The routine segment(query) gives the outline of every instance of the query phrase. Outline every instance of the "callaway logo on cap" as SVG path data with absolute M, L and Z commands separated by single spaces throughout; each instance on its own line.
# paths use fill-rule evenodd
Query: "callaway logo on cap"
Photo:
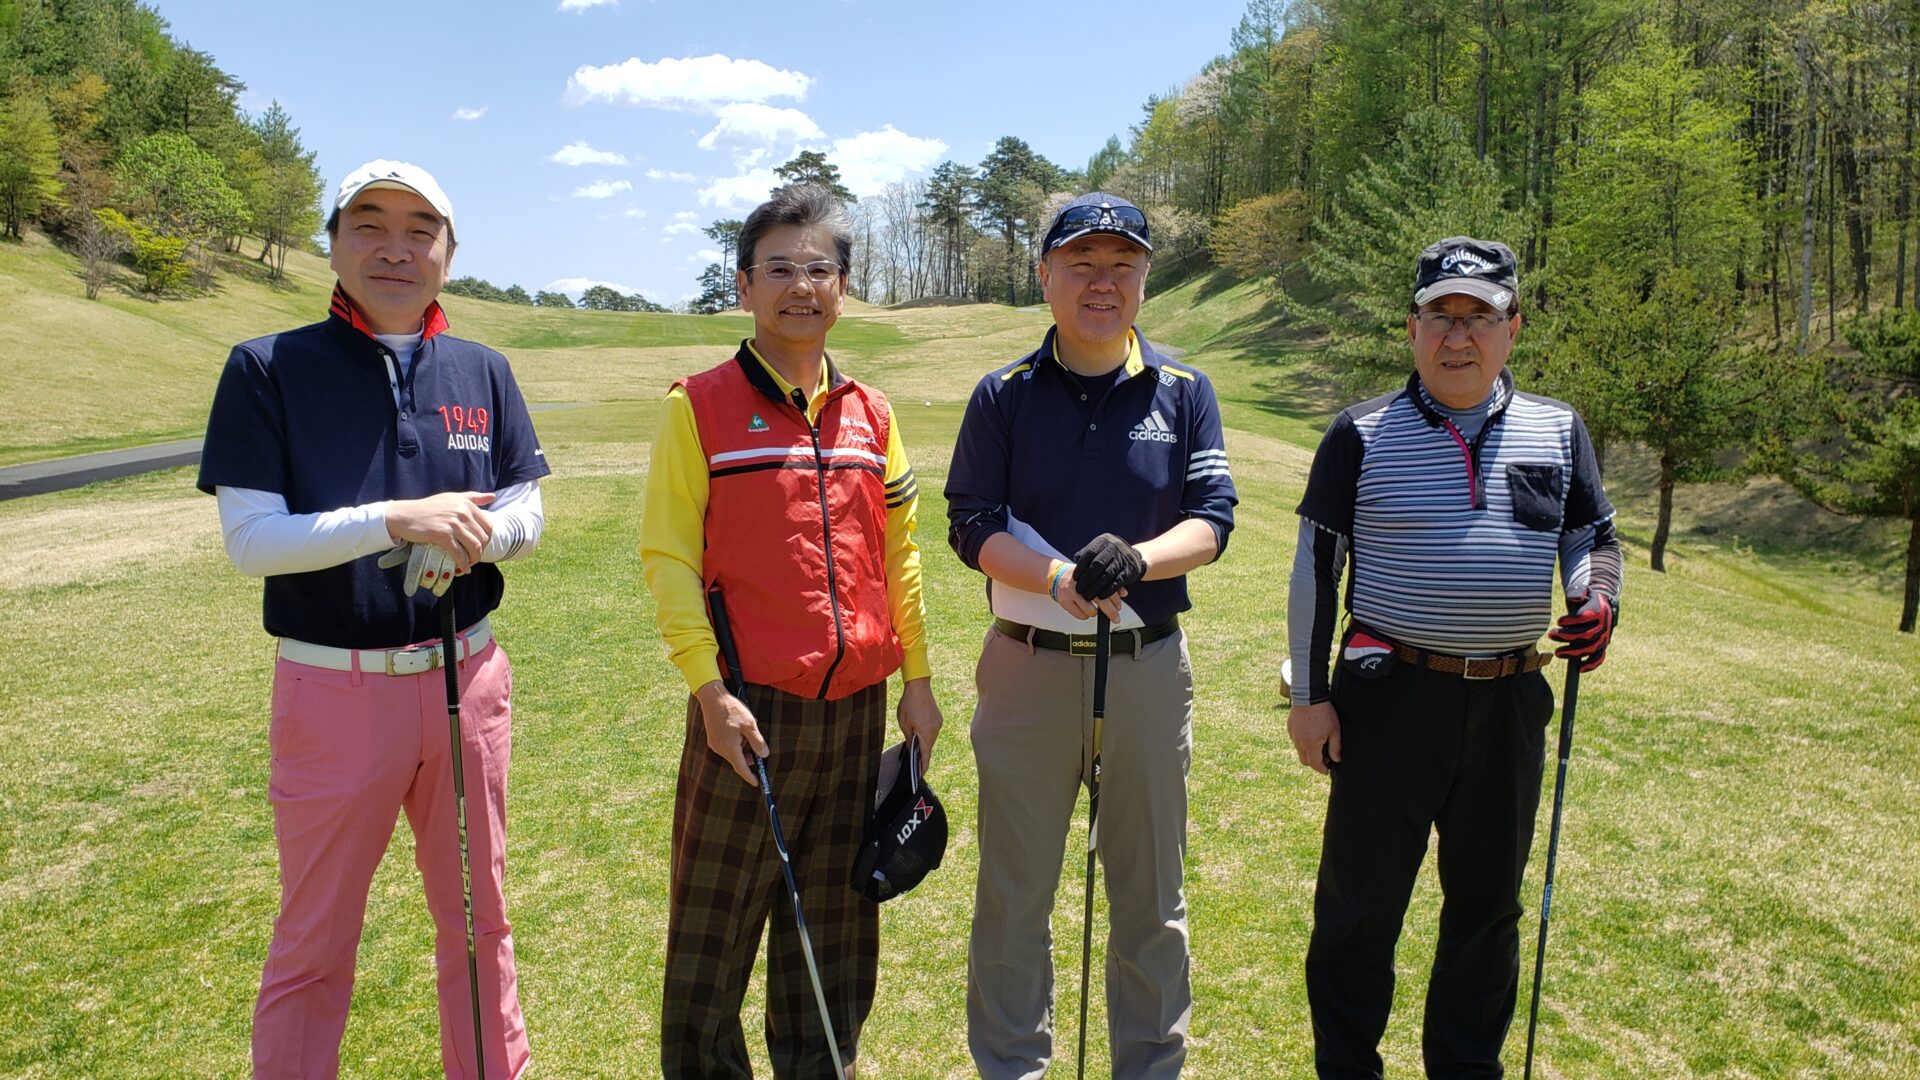
M 1517 265 L 1513 251 L 1505 244 L 1466 237 L 1450 237 L 1428 246 L 1419 256 L 1413 301 L 1415 305 L 1423 305 L 1434 299 L 1451 294 L 1465 294 L 1481 299 L 1497 309 L 1506 310 L 1517 295 Z

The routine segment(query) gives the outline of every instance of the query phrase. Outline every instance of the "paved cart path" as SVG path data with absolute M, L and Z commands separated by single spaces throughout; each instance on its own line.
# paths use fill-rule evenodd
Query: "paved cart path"
M 91 483 L 165 469 L 199 464 L 203 439 L 193 438 L 0 468 L 0 501 L 76 488 Z M 534 412 L 587 407 L 593 403 L 574 402 L 536 404 L 529 407 Z

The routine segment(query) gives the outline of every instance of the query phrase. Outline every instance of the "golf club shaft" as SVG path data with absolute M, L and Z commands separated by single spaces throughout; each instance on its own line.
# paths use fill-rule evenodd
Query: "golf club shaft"
M 1085 1076 L 1086 1027 L 1089 1003 L 1091 942 L 1094 906 L 1095 862 L 1097 846 L 1097 825 L 1100 791 L 1101 752 L 1110 644 L 1110 622 L 1105 612 L 1097 614 L 1096 631 L 1089 789 L 1089 831 L 1087 852 L 1079 1030 L 1078 1076 Z
M 843 1077 L 846 1071 L 832 1024 L 830 1011 L 808 931 L 796 882 L 773 796 L 765 758 L 754 755 L 757 776 L 785 883 L 789 891 L 796 928 L 828 1045 L 838 1076 Z M 716 585 L 707 593 L 710 619 L 728 671 L 727 685 L 730 693 L 745 703 L 746 689 L 736 645 L 726 611 L 722 590 Z
M 845 1068 L 831 1022 L 829 1008 L 811 943 L 788 851 L 771 791 L 771 785 L 764 758 L 756 758 L 756 766 L 774 840 L 791 900 L 796 929 L 799 935 L 803 956 L 811 981 L 826 1038 L 835 1064 L 837 1076 L 845 1076 Z
M 485 1079 L 475 928 L 473 913 L 473 894 L 464 779 L 460 709 L 459 675 L 457 664 L 457 622 L 453 595 L 450 591 L 439 603 L 442 656 L 449 722 L 452 772 L 461 867 L 468 972 L 474 1032 L 477 1077 Z
M 1562 703 L 1558 750 L 1558 763 L 1536 952 L 1523 1080 L 1530 1080 L 1543 976 L 1544 956 L 1547 940 L 1558 846 L 1561 831 L 1566 780 L 1576 708 L 1581 659 L 1569 660 Z

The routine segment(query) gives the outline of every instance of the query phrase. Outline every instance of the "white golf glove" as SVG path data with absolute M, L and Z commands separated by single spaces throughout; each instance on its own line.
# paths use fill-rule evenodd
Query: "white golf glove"
M 404 594 L 411 596 L 424 586 L 436 597 L 443 596 L 450 587 L 455 575 L 452 557 L 432 545 L 402 541 L 379 558 L 377 565 L 384 570 L 406 563 L 403 579 Z

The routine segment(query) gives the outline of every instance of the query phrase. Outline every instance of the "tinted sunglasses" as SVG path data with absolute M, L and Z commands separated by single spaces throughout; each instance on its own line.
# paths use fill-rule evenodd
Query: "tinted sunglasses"
M 1149 234 L 1145 214 L 1136 207 L 1128 206 L 1110 207 L 1088 204 L 1065 209 L 1057 218 L 1051 231 L 1055 236 L 1076 230 L 1103 227 L 1116 227 L 1144 238 Z

